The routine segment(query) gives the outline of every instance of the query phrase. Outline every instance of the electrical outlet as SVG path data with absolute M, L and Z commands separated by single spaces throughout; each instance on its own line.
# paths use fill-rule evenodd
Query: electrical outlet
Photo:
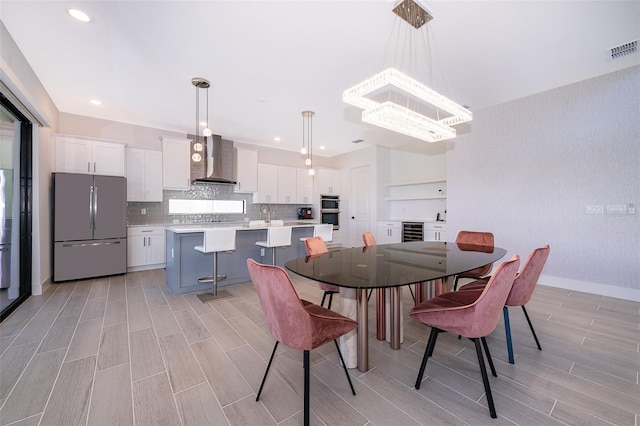
M 144 215 L 148 214 L 147 213 L 147 209 L 146 208 L 142 208 L 141 210 L 141 214 Z
M 260 256 L 263 256 L 261 257 L 265 256 L 265 250 L 266 249 L 262 248 L 260 250 Z
M 636 213 L 635 203 L 631 202 L 632 203 L 629 203 L 627 207 L 627 211 L 629 215 L 635 215 Z

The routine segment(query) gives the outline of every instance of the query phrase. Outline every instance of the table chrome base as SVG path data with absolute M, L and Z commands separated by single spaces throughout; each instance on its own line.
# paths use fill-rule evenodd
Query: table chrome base
M 227 290 L 222 289 L 217 291 L 217 295 L 212 292 L 208 293 L 198 294 L 197 297 L 201 302 L 206 303 L 211 301 L 234 297 L 234 295 Z

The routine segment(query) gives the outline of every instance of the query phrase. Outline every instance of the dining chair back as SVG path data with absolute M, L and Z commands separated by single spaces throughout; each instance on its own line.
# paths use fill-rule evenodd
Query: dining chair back
M 494 235 L 489 232 L 467 231 L 461 231 L 457 234 L 455 242 L 462 245 L 483 246 L 483 247 L 492 248 L 494 247 Z M 456 275 L 454 282 L 454 290 L 456 290 L 460 278 L 466 278 L 479 279 L 490 273 L 493 267 L 493 262 L 475 269 Z
M 197 297 L 204 303 L 212 300 L 232 296 L 227 291 L 218 293 L 218 282 L 226 278 L 226 275 L 218 275 L 218 253 L 232 251 L 236 248 L 236 228 L 208 228 L 204 230 L 203 244 L 194 247 L 194 250 L 207 254 L 213 252 L 213 275 L 199 278 L 197 282 L 204 283 L 212 282 L 212 292 L 200 294 Z
M 307 255 L 317 255 L 329 252 L 323 239 L 321 236 L 315 236 L 305 239 L 305 246 Z M 335 293 L 339 293 L 340 289 L 339 287 L 334 285 L 318 282 L 319 288 L 324 291 L 320 306 L 324 306 L 325 300 L 328 295 L 329 297 L 327 308 L 331 309 L 332 300 Z
M 364 245 L 365 247 L 369 247 L 377 245 L 374 235 L 370 232 L 365 232 L 362 234 Z
M 468 338 L 474 342 L 491 417 L 496 418 L 497 416 L 482 352 L 483 346 L 493 375 L 497 376 L 485 337 L 494 330 L 499 320 L 501 310 L 510 292 L 520 261 L 520 257 L 516 255 L 500 265 L 482 290 L 449 292 L 428 300 L 414 307 L 409 315 L 415 319 L 431 327 L 431 331 L 415 385 L 416 389 L 420 388 L 428 358 L 432 356 L 438 334 L 445 331 L 452 332 Z
M 320 306 L 299 298 L 289 276 L 283 268 L 276 266 L 259 264 L 252 259 L 247 259 L 247 265 L 251 279 L 256 291 L 266 318 L 267 325 L 271 334 L 276 341 L 259 390 L 256 398 L 258 402 L 278 346 L 280 342 L 291 348 L 303 351 L 304 381 L 304 424 L 309 426 L 310 414 L 309 396 L 310 392 L 310 372 L 309 351 L 333 340 L 336 347 L 353 395 L 355 391 L 336 339 L 356 328 L 357 322 Z
M 509 311 L 508 307 L 521 306 L 528 324 L 537 346 L 538 350 L 542 349 L 530 319 L 526 310 L 525 305 L 531 298 L 550 252 L 550 248 L 548 244 L 543 247 L 534 249 L 529 255 L 522 268 L 515 277 L 513 285 L 503 308 L 503 312 L 507 345 L 508 351 L 509 363 L 514 364 L 514 358 L 510 325 Z M 482 290 L 486 285 L 486 281 L 480 280 L 461 287 L 459 291 Z

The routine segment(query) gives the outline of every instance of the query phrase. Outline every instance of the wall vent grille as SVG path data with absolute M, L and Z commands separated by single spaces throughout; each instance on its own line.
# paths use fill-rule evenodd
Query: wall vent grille
M 637 50 L 637 46 L 638 40 L 634 40 L 617 46 L 610 49 L 611 57 L 613 60 L 631 53 L 635 53 Z

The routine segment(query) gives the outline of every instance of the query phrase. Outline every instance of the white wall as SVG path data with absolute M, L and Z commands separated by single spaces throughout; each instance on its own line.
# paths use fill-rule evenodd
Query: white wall
M 540 283 L 636 300 L 640 300 L 640 214 L 620 216 L 585 214 L 586 205 L 628 204 L 640 202 L 640 67 L 635 67 L 475 112 L 472 132 L 448 143 L 447 158 L 448 206 L 448 227 L 453 237 L 461 229 L 490 231 L 495 234 L 496 244 L 509 250 L 507 258 L 516 252 L 526 257 L 532 249 L 550 243 L 551 251 Z
M 8 32 L 4 25 L 0 20 L 0 79 L 10 92 L 1 89 L 9 99 L 16 97 L 19 102 L 15 106 L 28 116 L 32 116 L 44 126 L 39 128 L 37 124 L 33 122 L 33 183 L 32 228 L 32 293 L 36 295 L 41 294 L 43 285 L 51 275 L 51 241 L 50 210 L 51 200 L 50 196 L 51 172 L 49 157 L 51 144 L 50 131 L 57 131 L 58 123 L 58 111 L 55 105 Z
M 124 123 L 117 122 L 84 116 L 66 113 L 60 113 L 59 126 L 59 133 L 119 141 L 127 143 L 131 147 L 162 150 L 161 136 L 181 138 L 186 138 L 187 134 L 165 130 Z

